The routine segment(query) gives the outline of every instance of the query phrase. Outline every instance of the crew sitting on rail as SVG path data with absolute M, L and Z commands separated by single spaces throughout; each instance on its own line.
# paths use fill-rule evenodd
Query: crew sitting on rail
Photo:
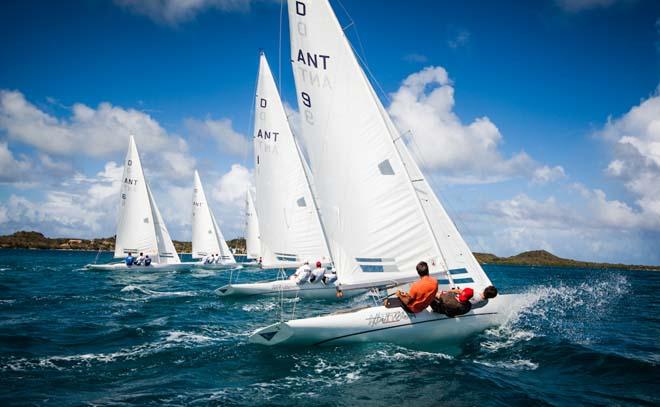
M 148 267 L 149 266 L 150 266 L 152 261 L 150 257 L 148 256 L 150 255 L 146 255 L 144 261 L 144 266 Z
M 326 271 L 324 267 L 322 267 L 322 263 L 319 261 L 316 262 L 316 267 L 311 273 L 309 280 L 310 283 L 317 283 L 321 281 L 322 281 Z
M 470 300 L 474 294 L 474 290 L 468 287 L 463 289 L 452 289 L 438 293 L 435 299 L 430 305 L 434 312 L 444 314 L 450 317 L 454 317 L 468 313 L 472 307 Z
M 289 279 L 294 281 L 299 285 L 307 281 L 311 273 L 311 269 L 307 260 L 303 265 L 296 270 L 295 273 L 290 276 Z
M 470 299 L 471 305 L 472 310 L 483 307 L 489 303 L 489 299 L 497 297 L 498 292 L 497 288 L 491 285 L 485 288 L 481 293 L 474 296 Z
M 337 276 L 336 271 L 333 267 L 331 270 L 326 271 L 323 277 L 322 278 L 322 282 L 327 285 L 333 283 L 337 280 Z
M 126 258 L 125 257 L 125 262 L 128 267 L 132 266 L 134 262 L 134 259 L 131 252 L 128 252 L 128 254 Z
M 136 265 L 142 265 L 144 261 L 145 258 L 143 253 L 141 251 L 139 255 L 137 258 L 134 263 Z
M 438 288 L 438 281 L 429 275 L 429 268 L 426 262 L 422 261 L 417 264 L 416 269 L 421 279 L 411 285 L 409 294 L 398 290 L 396 294 L 398 299 L 385 299 L 385 306 L 389 308 L 399 306 L 410 312 L 418 313 L 424 310 L 434 301 Z

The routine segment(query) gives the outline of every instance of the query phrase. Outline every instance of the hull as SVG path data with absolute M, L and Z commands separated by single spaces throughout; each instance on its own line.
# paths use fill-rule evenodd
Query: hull
M 192 263 L 191 266 L 195 268 L 198 268 L 210 270 L 217 270 L 234 269 L 238 269 L 243 267 L 237 263 L 206 264 L 200 263 L 202 262 L 198 262 L 196 263 Z
M 368 307 L 349 312 L 332 314 L 325 316 L 293 320 L 275 324 L 256 330 L 249 338 L 249 342 L 264 345 L 334 345 L 370 342 L 385 342 L 408 346 L 418 347 L 428 345 L 437 348 L 454 348 L 465 339 L 490 327 L 499 325 L 505 321 L 512 310 L 513 295 L 500 295 L 485 306 L 458 317 L 449 318 L 442 314 L 433 313 L 429 308 L 417 314 L 406 313 L 402 308 Z
M 109 264 L 89 264 L 85 266 L 86 269 L 100 271 L 119 271 L 140 270 L 144 271 L 155 270 L 176 270 L 187 269 L 191 267 L 194 263 L 187 263 L 165 264 L 152 263 L 150 266 L 128 266 L 124 263 L 111 263 Z
M 337 299 L 336 293 L 337 293 L 335 284 L 325 285 L 321 283 L 310 283 L 299 285 L 290 280 L 278 280 L 274 281 L 240 284 L 228 284 L 216 290 L 219 295 L 224 296 L 246 297 L 251 296 L 282 296 L 286 298 L 292 298 L 329 299 Z M 367 290 L 362 289 L 360 290 L 345 290 L 343 298 L 349 298 L 367 292 Z

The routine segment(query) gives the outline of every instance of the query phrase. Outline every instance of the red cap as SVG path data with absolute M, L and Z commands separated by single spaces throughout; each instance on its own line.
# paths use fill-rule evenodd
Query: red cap
M 322 265 L 323 264 L 319 261 L 316 262 L 316 267 L 321 267 Z
M 463 302 L 467 301 L 473 297 L 474 293 L 473 289 L 468 287 L 469 288 L 464 288 L 461 292 L 458 297 L 459 302 Z

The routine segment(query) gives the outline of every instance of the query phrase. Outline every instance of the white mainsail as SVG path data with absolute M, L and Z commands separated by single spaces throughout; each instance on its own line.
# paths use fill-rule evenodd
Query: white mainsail
M 133 136 L 130 136 L 129 145 L 124 164 L 124 170 L 122 181 L 117 231 L 114 258 L 124 257 L 130 252 L 135 255 L 141 252 L 150 255 L 155 263 L 170 264 L 180 263 L 179 258 L 144 176 L 138 151 Z
M 341 284 L 346 286 L 368 284 L 377 281 L 399 280 L 415 275 L 415 264 L 421 260 L 428 261 L 432 272 L 450 271 L 463 286 L 488 284 L 489 280 L 474 258 L 411 157 L 398 131 L 393 125 L 358 62 L 330 5 L 327 0 L 290 1 L 288 5 L 291 41 L 291 57 L 301 117 L 302 131 L 314 178 L 315 189 L 329 246 Z
M 261 249 L 259 233 L 259 224 L 252 194 L 248 188 L 246 195 L 246 253 L 248 258 L 257 259 L 261 256 Z
M 274 265 L 285 262 L 317 261 L 328 262 L 330 257 L 321 226 L 319 217 L 304 168 L 304 164 L 288 122 L 282 102 L 265 55 L 261 53 L 255 107 L 254 140 L 255 168 L 255 180 L 258 197 L 256 208 L 259 220 L 261 255 L 264 264 Z
M 231 262 L 235 262 L 233 255 L 229 249 L 211 210 L 206 199 L 201 180 L 197 171 L 194 171 L 194 177 L 192 223 L 192 259 L 198 259 L 210 255 L 219 254 L 223 263 Z

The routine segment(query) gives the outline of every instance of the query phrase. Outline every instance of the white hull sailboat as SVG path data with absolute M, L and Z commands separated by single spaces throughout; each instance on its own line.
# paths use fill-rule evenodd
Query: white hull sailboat
M 450 318 L 442 314 L 435 313 L 428 309 L 416 314 L 407 312 L 400 308 L 370 307 L 320 317 L 300 319 L 276 323 L 258 330 L 249 337 L 249 342 L 264 345 L 336 345 L 369 342 L 388 342 L 408 346 L 424 347 L 428 346 L 453 348 L 456 343 L 486 329 L 503 323 L 508 316 L 508 308 L 513 300 L 511 295 L 500 295 L 485 306 L 458 317 Z
M 234 257 L 226 242 L 212 211 L 207 202 L 201 180 L 197 171 L 194 171 L 194 182 L 192 208 L 192 259 L 202 259 L 193 265 L 197 268 L 212 269 L 224 269 L 237 268 L 238 266 Z M 203 261 L 210 256 L 215 259 L 212 263 Z
M 94 270 L 144 270 L 148 269 L 175 270 L 190 267 L 190 263 L 181 263 L 168 231 L 144 175 L 139 154 L 133 136 L 130 136 L 129 145 L 124 164 L 124 169 L 120 194 L 120 204 L 114 254 L 114 258 L 126 258 L 129 253 L 135 258 L 141 253 L 150 257 L 152 261 L 149 266 L 127 265 L 123 262 L 110 264 L 90 264 L 85 267 Z
M 393 285 L 408 283 L 418 279 L 414 266 L 422 259 L 428 263 L 431 274 L 444 276 L 439 281 L 439 289 L 444 290 L 455 287 L 471 287 L 478 293 L 491 283 L 439 201 L 408 150 L 405 141 L 382 105 L 358 61 L 344 32 L 327 0 L 288 0 L 288 9 L 291 45 L 291 57 L 300 112 L 302 134 L 314 179 L 314 187 L 331 256 L 337 271 L 339 291 L 379 286 L 386 280 Z M 417 314 L 408 313 L 401 308 L 371 307 L 319 317 L 285 321 L 259 329 L 250 336 L 250 342 L 267 345 L 304 344 L 313 345 L 384 341 L 405 345 L 418 345 L 426 342 L 456 344 L 468 336 L 500 323 L 512 297 L 501 295 L 484 306 L 455 319 L 434 313 L 429 308 Z
M 258 258 L 260 267 L 266 269 L 289 269 L 298 267 L 307 262 L 313 267 L 317 260 L 326 265 L 331 263 L 317 208 L 310 186 L 309 175 L 305 169 L 305 163 L 288 122 L 281 99 L 266 58 L 262 52 L 260 59 L 255 106 L 254 139 L 255 177 L 257 197 L 256 206 L 249 190 L 247 199 L 248 217 L 248 237 L 253 236 L 257 228 L 252 209 L 258 214 Z M 270 286 L 279 286 L 278 293 L 283 292 L 288 296 L 324 298 L 335 298 L 336 292 L 334 285 L 322 286 L 304 284 L 296 285 L 292 280 L 256 283 L 229 284 L 216 290 L 222 296 L 271 295 L 274 290 Z M 248 253 L 257 250 L 255 239 L 248 240 Z

